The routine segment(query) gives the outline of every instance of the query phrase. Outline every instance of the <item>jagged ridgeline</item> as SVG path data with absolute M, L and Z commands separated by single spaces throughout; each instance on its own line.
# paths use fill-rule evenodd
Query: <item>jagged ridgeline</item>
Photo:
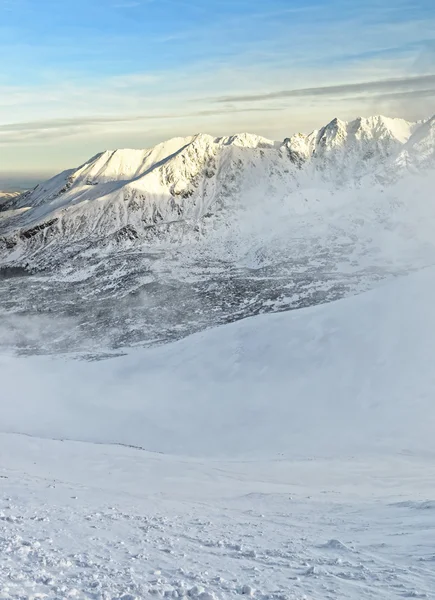
M 308 135 L 297 134 L 279 143 L 247 133 L 218 139 L 205 134 L 175 139 L 145 150 L 104 151 L 76 169 L 66 171 L 26 193 L 3 198 L 0 209 L 0 346 L 28 353 L 75 351 L 99 356 L 107 350 L 172 341 L 202 329 L 265 312 L 284 311 L 323 303 L 371 288 L 377 281 L 435 262 L 433 194 L 435 134 L 435 118 L 418 124 L 380 116 L 346 122 L 336 119 L 323 128 Z
M 53 247 L 80 241 L 97 244 L 133 242 L 138 240 L 147 242 L 197 230 L 213 218 L 223 219 L 242 205 L 249 209 L 249 203 L 274 196 L 291 203 L 291 194 L 302 187 L 322 183 L 335 186 L 354 185 L 369 176 L 383 182 L 398 177 L 405 168 L 418 168 L 433 159 L 434 120 L 418 123 L 383 117 L 358 118 L 348 123 L 335 119 L 325 127 L 308 135 L 296 134 L 282 142 L 274 142 L 258 136 L 246 134 L 217 138 L 202 134 L 186 138 L 176 138 L 146 150 L 127 149 L 103 152 L 76 169 L 65 171 L 30 191 L 1 203 L 0 246 L 3 262 L 32 262 L 32 255 L 46 245 Z M 40 261 L 33 261 L 36 268 Z

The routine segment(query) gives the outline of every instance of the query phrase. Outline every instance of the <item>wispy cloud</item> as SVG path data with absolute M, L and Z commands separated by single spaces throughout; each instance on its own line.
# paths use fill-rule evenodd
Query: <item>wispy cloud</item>
M 91 131 L 96 127 L 112 125 L 125 125 L 133 123 L 152 121 L 162 122 L 167 120 L 188 119 L 200 116 L 228 115 L 234 113 L 245 112 L 276 112 L 282 110 L 281 108 L 255 108 L 247 109 L 229 106 L 224 108 L 174 114 L 138 115 L 98 116 L 92 116 L 76 118 L 54 119 L 4 124 L 0 124 L 0 144 L 4 145 L 21 143 L 25 144 L 37 140 L 46 140 L 52 138 L 64 137 Z
M 417 93 L 422 88 L 429 85 L 433 85 L 435 90 L 435 75 L 419 75 L 419 76 L 379 80 L 356 83 L 343 84 L 296 89 L 281 90 L 274 92 L 258 94 L 231 96 L 225 96 L 214 99 L 216 103 L 239 102 L 255 102 L 288 98 L 298 98 L 322 96 L 338 96 L 354 94 L 358 92 L 371 93 L 377 94 L 386 93 L 395 90 L 406 90 Z

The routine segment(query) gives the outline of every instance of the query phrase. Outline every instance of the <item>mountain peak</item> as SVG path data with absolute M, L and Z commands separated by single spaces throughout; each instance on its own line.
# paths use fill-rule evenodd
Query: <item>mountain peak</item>
M 273 147 L 275 144 L 275 142 L 261 136 L 244 132 L 230 136 L 225 138 L 221 138 L 222 142 L 226 145 L 232 145 L 242 147 L 252 148 L 265 147 Z

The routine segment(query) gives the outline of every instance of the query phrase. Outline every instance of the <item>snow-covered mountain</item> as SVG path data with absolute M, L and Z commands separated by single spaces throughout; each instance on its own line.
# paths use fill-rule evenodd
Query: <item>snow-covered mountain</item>
M 0 190 L 0 202 L 4 202 L 9 201 L 21 195 L 21 192 L 15 191 L 4 191 Z
M 274 143 L 257 136 L 241 135 L 228 138 L 215 138 L 201 134 L 188 138 L 176 138 L 148 150 L 125 150 L 107 151 L 95 157 L 77 169 L 62 173 L 11 204 L 9 218 L 4 224 L 4 232 L 12 245 L 31 242 L 45 243 L 58 236 L 67 241 L 92 238 L 98 239 L 113 235 L 119 240 L 146 237 L 151 227 L 155 233 L 157 228 L 168 227 L 173 223 L 196 222 L 208 215 L 209 211 L 217 212 L 227 204 L 229 209 L 242 190 L 246 193 L 262 180 L 265 172 L 275 169 L 283 176 L 288 168 L 286 157 L 276 152 Z M 14 210 L 26 210 L 26 214 L 17 219 Z M 250 178 L 256 172 L 255 181 Z
M 0 189 L 0 211 L 2 211 L 2 207 L 5 207 L 17 199 L 22 195 L 22 192 L 18 192 L 2 191 Z
M 27 193 L 3 203 L 0 212 L 0 306 L 8 317 L 0 331 L 2 344 L 32 352 L 78 349 L 93 353 L 108 348 L 167 341 L 210 326 L 269 311 L 280 311 L 321 303 L 370 288 L 378 280 L 435 262 L 435 247 L 432 234 L 435 218 L 431 200 L 434 181 L 434 118 L 420 123 L 374 116 L 347 123 L 337 120 L 308 135 L 297 134 L 279 143 L 249 134 L 218 138 L 202 134 L 186 138 L 176 138 L 146 150 L 121 150 L 102 152 L 78 168 L 60 174 Z
M 286 144 L 294 158 L 301 163 L 311 161 L 315 171 L 321 171 L 325 178 L 336 182 L 345 181 L 366 175 L 374 168 L 378 169 L 384 165 L 390 157 L 399 151 L 421 124 L 413 123 L 397 118 L 389 118 L 382 116 L 375 116 L 367 118 L 359 118 L 348 123 L 336 118 L 327 125 L 319 130 L 313 131 L 310 135 L 297 134 L 286 140 Z
M 435 423 L 433 357 L 435 352 L 434 119 L 418 125 L 377 118 L 346 124 L 335 121 L 319 132 L 278 143 L 247 135 L 221 139 L 204 136 L 170 141 L 151 150 L 107 152 L 22 196 L 6 200 L 0 213 L 3 242 L 0 254 L 0 514 L 1 598 L 132 600 L 144 598 L 191 600 L 385 599 L 433 597 L 435 504 L 433 499 Z M 57 356 L 16 356 L 17 352 Z
M 274 142 L 248 133 L 219 139 L 202 134 L 186 138 L 176 138 L 147 150 L 119 150 L 103 152 L 76 169 L 66 171 L 6 204 L 1 220 L 0 243 L 4 256 L 11 254 L 14 260 L 21 255 L 27 262 L 34 250 L 57 241 L 63 245 L 80 240 L 99 242 L 160 238 L 178 226 L 190 230 L 200 227 L 211 218 L 231 219 L 231 214 L 242 205 L 249 209 L 254 200 L 267 202 L 270 197 L 291 203 L 297 199 L 296 191 L 315 185 L 342 186 L 360 181 L 363 177 L 377 173 L 382 177 L 384 171 L 402 173 L 407 166 L 430 165 L 433 158 L 433 119 L 424 123 L 415 123 L 378 116 L 358 119 L 348 123 L 335 119 L 325 127 L 308 135 L 296 134 L 282 142 Z

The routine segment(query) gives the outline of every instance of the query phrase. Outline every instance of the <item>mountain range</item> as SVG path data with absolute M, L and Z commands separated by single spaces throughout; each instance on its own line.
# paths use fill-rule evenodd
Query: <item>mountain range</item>
M 92 158 L 78 168 L 63 172 L 31 191 L 10 199 L 3 209 L 0 232 L 2 249 L 27 256 L 35 246 L 44 245 L 60 238 L 62 243 L 83 240 L 106 240 L 110 236 L 117 241 L 151 238 L 179 225 L 197 226 L 203 221 L 232 211 L 244 201 L 248 206 L 253 197 L 265 199 L 272 194 L 286 200 L 298 189 L 322 182 L 335 186 L 356 185 L 369 178 L 377 182 L 393 181 L 407 172 L 434 166 L 435 118 L 417 123 L 378 116 L 345 122 L 335 119 L 326 126 L 307 135 L 296 134 L 280 143 L 249 134 L 218 138 L 203 134 L 185 138 L 175 138 L 150 149 L 106 151 Z
M 202 328 L 263 312 L 286 310 L 321 303 L 373 287 L 373 282 L 432 263 L 435 259 L 432 230 L 435 219 L 430 200 L 434 183 L 435 165 L 435 117 L 419 122 L 376 116 L 345 122 L 338 119 L 307 135 L 296 134 L 280 142 L 249 134 L 218 138 L 203 134 L 170 140 L 147 150 L 126 149 L 102 152 L 75 169 L 67 170 L 27 192 L 4 199 L 0 205 L 0 308 L 8 318 L 2 332 L 2 343 L 29 352 L 73 350 L 96 352 L 102 348 L 117 349 L 133 344 L 151 344 L 180 337 Z

